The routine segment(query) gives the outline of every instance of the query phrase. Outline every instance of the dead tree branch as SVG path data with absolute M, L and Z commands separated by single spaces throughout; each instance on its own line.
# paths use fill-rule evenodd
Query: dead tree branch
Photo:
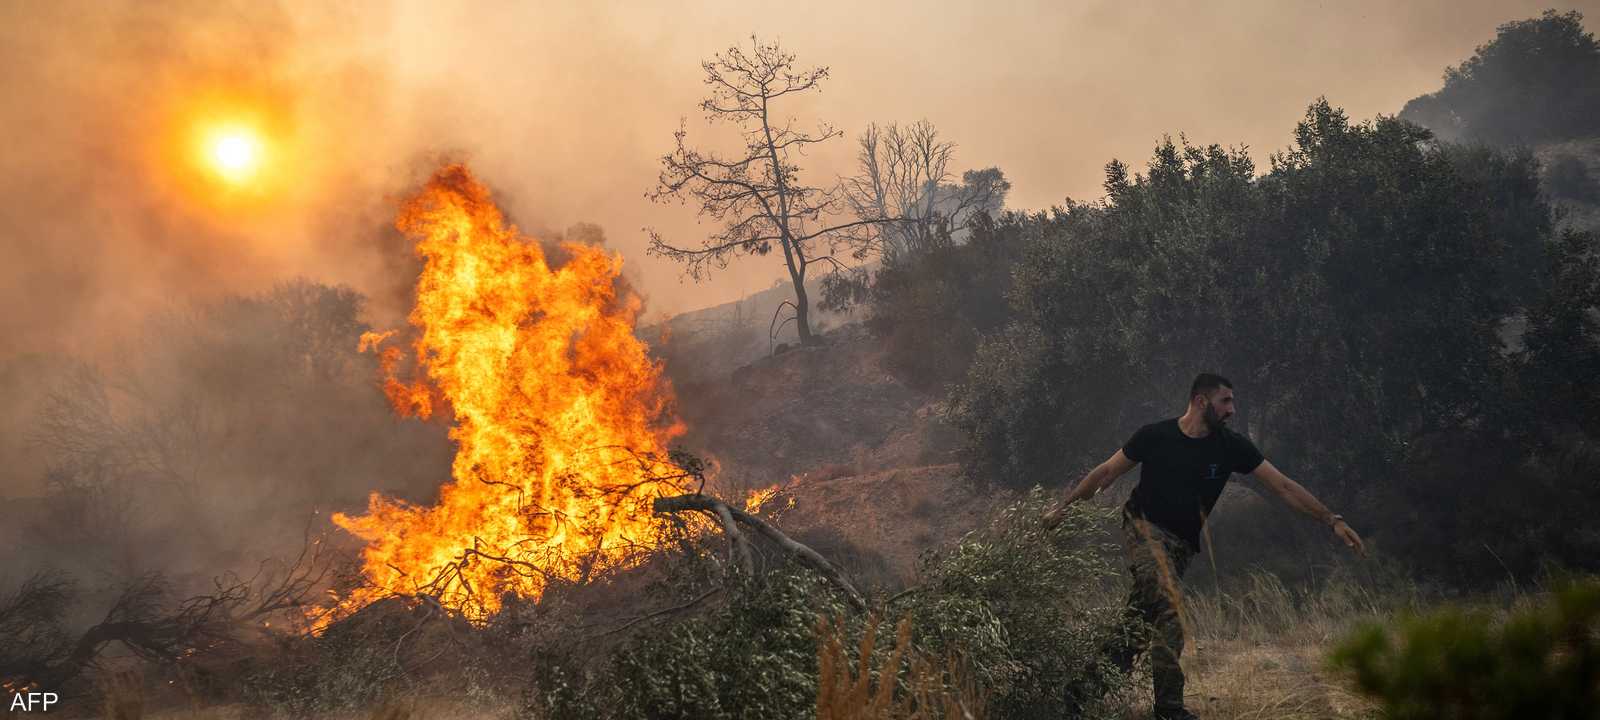
M 867 602 L 841 569 L 811 548 L 792 539 L 762 519 L 732 507 L 714 497 L 702 494 L 688 494 L 678 496 L 658 498 L 653 502 L 653 511 L 658 514 L 668 514 L 684 512 L 699 512 L 718 518 L 724 514 L 762 535 L 815 570 L 844 594 L 856 610 L 865 611 Z
M 725 504 L 719 503 L 714 506 L 715 513 L 729 539 L 730 545 L 730 556 L 736 557 L 741 568 L 747 577 L 752 576 L 754 572 L 754 567 L 750 549 L 745 538 L 739 530 L 729 507 Z

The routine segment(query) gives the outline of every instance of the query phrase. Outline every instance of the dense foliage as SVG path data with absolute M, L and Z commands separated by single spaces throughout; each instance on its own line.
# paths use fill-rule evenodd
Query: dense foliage
M 981 348 L 967 384 L 956 393 L 955 419 L 974 433 L 973 459 L 1010 483 L 1028 484 L 1073 464 L 1072 453 L 1116 447 L 1136 425 L 1182 405 L 1181 389 L 1200 367 L 1249 382 L 1253 403 L 1241 419 L 1260 443 L 1335 478 L 1386 465 L 1404 436 L 1485 412 L 1480 403 L 1502 364 L 1496 323 L 1527 301 L 1549 223 L 1531 158 L 1431 144 L 1426 131 L 1390 118 L 1356 125 L 1325 102 L 1318 102 L 1297 129 L 1297 142 L 1259 182 L 1243 153 L 1164 143 L 1144 174 L 1132 176 L 1117 162 L 1107 168 L 1108 204 L 1071 206 L 1061 229 L 1030 244 L 1016 275 L 1011 326 Z M 1062 436 L 1085 440 L 1063 447 Z
M 1545 186 L 1552 199 L 1562 201 L 1592 204 L 1600 204 L 1600 186 L 1583 161 L 1573 156 L 1560 156 L 1550 161 L 1545 171 Z
M 1560 14 L 1550 10 L 1539 18 L 1501 24 L 1494 40 L 1478 48 L 1475 54 L 1459 66 L 1447 69 L 1442 90 L 1409 101 L 1400 117 L 1424 125 L 1451 139 L 1467 139 L 1499 144 L 1548 142 L 1600 134 L 1600 43 L 1582 27 L 1582 15 L 1575 11 Z
M 1051 225 L 1050 217 L 1007 214 L 995 219 L 979 214 L 967 227 L 969 234 L 965 243 L 943 242 L 920 254 L 906 254 L 886 259 L 864 292 L 869 303 L 868 328 L 884 341 L 888 366 L 916 387 L 937 389 L 962 377 L 982 336 L 1001 327 L 1008 317 L 1005 296 L 1010 287 L 1012 269 L 1018 261 L 1026 238 Z
M 1591 718 L 1600 704 L 1600 584 L 1590 583 L 1567 586 L 1534 606 L 1518 609 L 1500 622 L 1486 609 L 1447 608 L 1403 620 L 1395 630 L 1371 623 L 1350 634 L 1334 652 L 1333 664 L 1350 674 L 1363 692 L 1381 701 L 1386 717 L 1398 720 L 1445 718 L 1452 719 Z

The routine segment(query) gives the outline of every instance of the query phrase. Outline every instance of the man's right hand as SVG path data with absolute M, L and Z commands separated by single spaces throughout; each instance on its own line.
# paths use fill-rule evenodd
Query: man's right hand
M 1067 507 L 1078 501 L 1095 497 L 1099 491 L 1138 464 L 1127 458 L 1120 449 L 1107 460 L 1092 470 L 1069 490 L 1053 507 L 1040 517 L 1045 528 L 1052 529 L 1059 525 L 1064 517 Z

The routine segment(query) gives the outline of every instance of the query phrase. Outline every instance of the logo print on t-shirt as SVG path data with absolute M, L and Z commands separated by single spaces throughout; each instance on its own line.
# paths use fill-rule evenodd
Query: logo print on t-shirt
M 1218 479 L 1218 474 L 1219 464 L 1211 464 L 1207 466 L 1209 469 L 1205 479 L 1212 480 Z

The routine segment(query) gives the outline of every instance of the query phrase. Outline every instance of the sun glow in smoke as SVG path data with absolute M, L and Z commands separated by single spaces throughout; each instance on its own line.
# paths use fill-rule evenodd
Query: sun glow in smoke
M 230 184 L 243 184 L 256 177 L 260 170 L 263 159 L 263 143 L 260 135 L 248 127 L 238 126 L 230 126 L 213 129 L 204 134 L 201 144 L 201 158 L 214 174 Z
M 408 382 L 396 377 L 406 353 L 388 343 L 391 333 L 368 333 L 361 348 L 379 352 L 390 403 L 402 414 L 422 416 L 447 411 L 454 420 L 450 435 L 458 447 L 450 481 L 430 508 L 372 495 L 365 516 L 334 515 L 334 523 L 364 540 L 363 572 L 368 585 L 340 599 L 335 615 L 357 609 L 390 594 L 427 594 L 472 619 L 482 620 L 500 609 L 504 596 L 538 597 L 550 581 L 582 578 L 596 569 L 628 562 L 656 530 L 649 503 L 656 495 L 683 492 L 664 460 L 667 443 L 684 430 L 671 413 L 671 391 L 633 331 L 640 301 L 617 287 L 622 259 L 594 246 L 563 244 L 566 263 L 552 268 L 541 246 L 507 225 L 484 188 L 463 165 L 446 166 L 401 210 L 396 226 L 416 241 L 416 251 L 426 259 L 410 321 L 416 331 L 411 356 L 424 376 Z

